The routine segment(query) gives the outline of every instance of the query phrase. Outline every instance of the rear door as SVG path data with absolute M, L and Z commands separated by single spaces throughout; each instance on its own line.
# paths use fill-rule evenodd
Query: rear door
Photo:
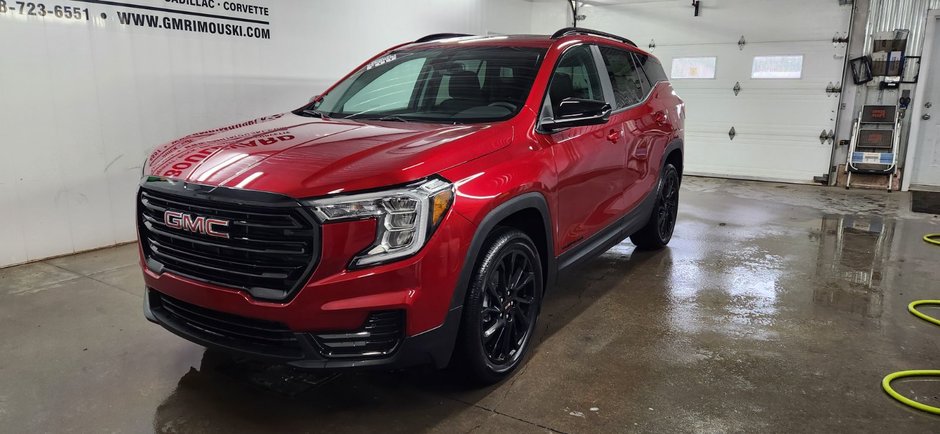
M 623 134 L 623 143 L 625 155 L 625 168 L 623 175 L 625 184 L 624 199 L 629 210 L 635 207 L 652 188 L 656 181 L 659 167 L 652 167 L 653 155 L 660 155 L 667 144 L 670 132 L 667 126 L 668 110 L 662 106 L 661 101 L 656 101 L 650 81 L 646 77 L 632 52 L 627 50 L 610 46 L 600 46 L 599 51 L 604 62 L 614 95 L 613 113 L 611 119 L 611 125 L 618 125 Z
M 627 181 L 623 174 L 625 162 L 625 150 L 622 126 L 614 121 L 606 124 L 571 128 L 540 135 L 544 145 L 552 149 L 558 174 L 557 197 L 558 244 L 563 251 L 595 234 L 612 223 L 624 213 L 626 208 L 623 196 Z M 551 118 L 561 100 L 568 97 L 605 101 L 609 101 L 599 71 L 602 71 L 590 45 L 580 45 L 568 49 L 560 58 L 555 68 L 540 118 Z

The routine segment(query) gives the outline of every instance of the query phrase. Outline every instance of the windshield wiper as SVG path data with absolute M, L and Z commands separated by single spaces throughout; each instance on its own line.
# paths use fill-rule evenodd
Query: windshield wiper
M 302 110 L 302 113 L 307 115 L 310 116 L 319 118 L 324 119 L 327 117 L 325 114 L 315 109 L 304 109 L 306 110 Z
M 400 122 L 407 123 L 410 121 L 406 119 L 399 116 L 391 115 L 387 115 L 389 116 L 385 116 L 377 118 L 376 120 L 381 121 L 396 121 Z
M 344 119 L 359 119 L 363 120 L 384 121 L 394 121 L 406 123 L 410 122 L 409 120 L 399 116 L 395 115 L 384 115 L 380 116 L 376 115 L 372 115 L 372 116 L 361 113 L 356 113 L 344 117 Z

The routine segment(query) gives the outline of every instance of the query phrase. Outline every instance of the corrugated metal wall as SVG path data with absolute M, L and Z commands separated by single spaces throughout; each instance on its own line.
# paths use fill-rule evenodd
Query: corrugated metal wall
M 921 56 L 925 40 L 925 34 L 928 10 L 940 8 L 940 0 L 856 0 L 856 6 L 861 15 L 867 12 L 867 16 L 855 22 L 856 30 L 864 24 L 865 28 L 864 34 L 855 33 L 850 44 L 850 57 L 871 54 L 873 42 L 872 34 L 878 32 L 888 32 L 900 29 L 910 30 L 906 55 Z M 853 106 L 851 114 L 842 117 L 838 126 L 841 138 L 847 136 L 855 117 L 865 104 L 896 104 L 902 91 L 909 90 L 913 93 L 917 84 L 902 84 L 900 89 L 879 91 L 875 82 L 858 86 L 851 83 L 851 73 L 847 72 L 844 92 L 854 92 L 854 97 L 848 105 Z M 906 154 L 911 117 L 907 116 L 902 122 L 901 131 L 900 156 L 899 161 L 903 163 Z M 836 146 L 833 152 L 833 164 L 841 164 L 845 161 L 847 148 Z
M 870 11 L 867 23 L 866 34 L 869 35 L 865 42 L 864 53 L 871 53 L 872 41 L 871 35 L 876 32 L 893 31 L 899 29 L 910 29 L 907 54 L 919 56 L 923 47 L 927 13 L 929 9 L 940 9 L 940 0 L 870 0 Z

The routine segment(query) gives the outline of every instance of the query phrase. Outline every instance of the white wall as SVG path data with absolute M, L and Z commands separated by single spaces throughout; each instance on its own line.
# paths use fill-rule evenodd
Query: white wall
M 533 7 L 530 21 L 532 34 L 551 34 L 563 27 L 571 27 L 571 15 L 567 0 L 533 0 Z M 591 28 L 588 24 L 582 26 Z
M 331 1 L 247 0 L 270 8 L 268 17 L 174 4 L 163 0 L 135 0 L 127 3 L 269 21 L 270 25 L 239 23 L 270 30 L 270 40 L 120 25 L 117 12 L 133 12 L 217 22 L 226 21 L 89 3 L 59 2 L 89 9 L 89 20 L 57 18 L 50 9 L 45 17 L 21 15 L 14 8 L 0 14 L 0 41 L 4 41 L 0 65 L 0 253 L 0 267 L 135 240 L 134 197 L 142 161 L 153 146 L 193 132 L 296 108 L 371 55 L 392 45 L 435 32 L 496 33 L 530 33 L 533 3 L 521 0 L 402 0 L 393 2 L 360 0 Z
M 679 0 L 607 0 L 603 1 L 591 1 L 579 11 L 587 17 L 578 26 L 612 32 L 630 38 L 645 50 L 652 38 L 658 47 L 681 44 L 709 44 L 735 42 L 744 34 L 748 42 L 779 42 L 830 39 L 837 30 L 844 32 L 847 25 L 841 13 L 829 7 L 838 0 L 707 0 L 701 2 L 700 16 L 694 17 L 691 1 Z M 820 7 L 824 2 L 826 7 Z

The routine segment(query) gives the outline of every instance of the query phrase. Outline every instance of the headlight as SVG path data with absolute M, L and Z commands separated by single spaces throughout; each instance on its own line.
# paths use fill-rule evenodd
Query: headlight
M 376 239 L 370 247 L 353 258 L 350 267 L 360 267 L 393 261 L 414 255 L 422 248 L 444 218 L 454 200 L 454 189 L 452 184 L 440 178 L 434 178 L 402 188 L 372 193 L 358 194 L 305 202 L 323 223 L 374 218 L 378 220 Z

